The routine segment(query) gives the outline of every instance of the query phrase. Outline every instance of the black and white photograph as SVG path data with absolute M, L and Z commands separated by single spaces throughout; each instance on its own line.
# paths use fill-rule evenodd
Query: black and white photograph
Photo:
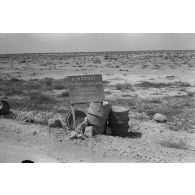
M 102 195 L 106 194 L 117 195 L 151 195 L 179 194 L 194 195 L 195 155 L 195 29 L 194 22 L 195 14 L 194 10 L 195 4 L 193 0 L 91 0 L 5 0 L 0 0 L 0 152 L 0 193 L 4 195 L 35 195 L 39 194 L 56 195 L 64 194 L 73 195 Z
M 69 163 L 102 162 L 106 163 L 135 162 L 165 163 L 176 162 L 195 162 L 195 58 L 195 34 L 174 33 L 49 33 L 0 33 L 0 40 L 0 154 L 0 162 L 5 163 L 33 162 L 38 163 L 47 162 Z

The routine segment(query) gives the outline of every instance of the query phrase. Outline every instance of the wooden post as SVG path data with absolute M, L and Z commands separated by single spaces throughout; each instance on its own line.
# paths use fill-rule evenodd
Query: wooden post
M 74 104 L 71 104 L 71 108 L 73 117 L 73 121 L 74 129 L 76 132 L 76 128 L 75 115 Z

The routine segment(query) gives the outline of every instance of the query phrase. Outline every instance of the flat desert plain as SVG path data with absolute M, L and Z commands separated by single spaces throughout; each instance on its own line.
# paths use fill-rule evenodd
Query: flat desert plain
M 0 162 L 20 162 L 27 159 L 37 162 L 195 162 L 195 51 L 129 51 L 125 52 L 70 53 L 13 54 L 0 55 L 0 99 L 6 100 L 9 103 L 14 115 L 7 117 L 0 116 Z M 101 135 L 97 135 L 91 138 L 77 139 L 69 140 L 71 132 L 67 127 L 65 120 L 67 115 L 70 111 L 69 96 L 67 85 L 67 76 L 72 75 L 80 75 L 97 74 L 103 74 L 103 80 L 105 96 L 105 100 L 109 102 L 113 105 L 121 105 L 129 108 L 129 128 L 130 136 L 124 138 L 115 136 Z M 62 120 L 62 128 L 48 128 L 48 119 L 56 118 Z M 163 114 L 167 117 L 167 121 L 161 123 L 154 121 L 153 116 L 157 113 Z M 87 113 L 89 104 L 76 105 Z

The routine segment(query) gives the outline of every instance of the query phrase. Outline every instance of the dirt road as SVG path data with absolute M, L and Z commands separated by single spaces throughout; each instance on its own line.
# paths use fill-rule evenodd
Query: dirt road
M 56 134 L 59 130 L 60 129 L 51 129 L 55 132 L 51 132 L 51 130 L 45 126 L 30 124 L 23 124 L 17 121 L 6 119 L 0 119 L 0 162 L 20 162 L 24 160 L 31 160 L 35 162 L 50 162 L 48 163 L 57 162 L 119 162 L 127 162 L 130 160 L 126 158 L 120 158 L 120 156 L 114 158 L 104 154 L 104 150 L 100 148 L 99 150 L 94 150 L 92 146 L 86 145 L 86 141 L 84 140 L 70 141 L 66 135 L 63 139 L 59 139 Z
M 174 132 L 176 142 L 184 139 L 188 144 L 188 148 L 180 148 L 163 145 L 162 143 L 166 143 L 170 136 L 170 132 L 166 129 L 165 125 L 150 121 L 140 124 L 140 129 L 142 130 L 141 137 L 122 138 L 118 137 L 99 135 L 92 138 L 87 138 L 83 140 L 68 140 L 69 132 L 67 132 L 63 129 L 52 129 L 42 125 L 21 123 L 23 122 L 13 120 L 0 118 L 0 162 L 16 162 L 18 163 L 24 160 L 31 160 L 35 162 L 62 162 L 66 163 L 71 162 L 194 162 L 195 160 L 194 140 L 195 140 L 194 136 L 182 133 L 182 134 Z

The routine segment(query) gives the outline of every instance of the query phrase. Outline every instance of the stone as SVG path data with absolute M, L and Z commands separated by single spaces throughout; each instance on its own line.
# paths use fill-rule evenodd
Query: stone
M 58 128 L 62 128 L 62 124 L 60 120 L 58 119 L 49 119 L 48 121 L 48 125 L 49 127 Z
M 69 139 L 76 139 L 78 136 L 78 134 L 74 131 L 72 131 L 70 136 Z
M 94 131 L 93 126 L 87 126 L 85 129 L 85 134 L 87 137 L 91 137 L 94 136 Z
M 107 127 L 105 131 L 105 134 L 108 135 L 112 135 L 112 131 L 110 127 Z
M 77 137 L 79 139 L 83 139 L 81 140 L 85 139 L 85 135 L 83 134 L 78 134 Z
M 154 120 L 158 122 L 166 122 L 167 120 L 166 116 L 162 114 L 158 113 L 156 113 L 153 117 Z

